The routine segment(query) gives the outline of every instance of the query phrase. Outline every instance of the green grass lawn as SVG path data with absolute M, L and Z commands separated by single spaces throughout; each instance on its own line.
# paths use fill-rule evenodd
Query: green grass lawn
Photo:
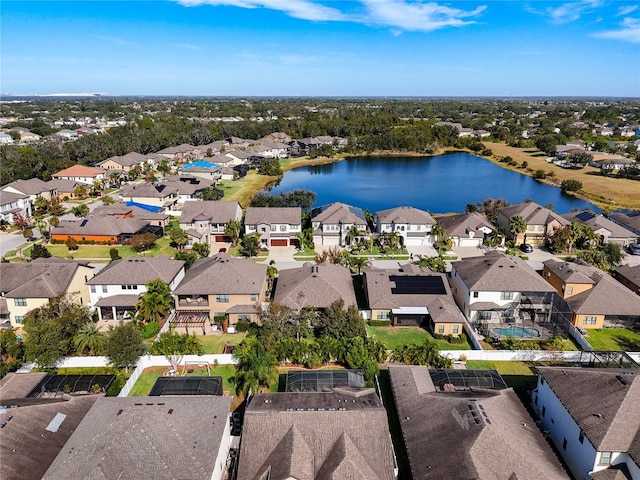
M 588 330 L 588 335 L 586 339 L 590 343 L 594 350 L 619 351 L 640 351 L 640 332 L 632 330 L 620 328 L 606 328 L 602 329 L 592 329 Z
M 471 350 L 470 344 L 451 344 L 443 340 L 436 340 L 424 329 L 417 327 L 376 327 L 366 326 L 367 330 L 368 336 L 373 337 L 381 341 L 386 343 L 389 349 L 393 349 L 398 346 L 413 343 L 421 344 L 427 339 L 436 341 L 440 350 Z
M 77 250 L 71 251 L 63 244 L 53 244 L 45 245 L 52 255 L 57 257 L 66 258 L 81 259 L 85 258 L 110 260 L 110 251 L 113 247 L 117 249 L 120 257 L 125 258 L 137 256 L 147 256 L 164 255 L 173 256 L 176 251 L 170 244 L 170 240 L 164 237 L 157 240 L 155 245 L 150 250 L 140 253 L 138 253 L 129 246 L 119 245 L 79 245 Z M 30 247 L 24 251 L 24 255 L 29 256 Z
M 213 335 L 199 336 L 197 337 L 204 349 L 204 354 L 221 354 L 225 345 L 230 344 L 237 345 L 245 338 L 245 333 L 238 333 L 234 334 Z
M 167 371 L 169 367 L 151 367 L 146 369 L 140 376 L 130 392 L 128 396 L 145 396 L 149 394 L 157 379 Z M 220 365 L 216 367 L 211 367 L 211 376 L 221 376 L 223 380 L 223 390 L 230 392 L 230 394 L 235 395 L 235 386 L 230 380 L 235 374 L 235 367 L 232 365 Z M 197 368 L 192 371 L 188 371 L 187 376 L 208 376 L 207 368 Z M 178 370 L 182 373 L 182 367 Z
M 526 397 L 526 390 L 530 385 L 535 383 L 537 379 L 537 374 L 535 370 L 535 364 L 529 362 L 509 361 L 493 361 L 471 360 L 466 362 L 466 369 L 488 369 L 497 370 L 504 379 L 506 384 L 515 389 L 522 399 Z

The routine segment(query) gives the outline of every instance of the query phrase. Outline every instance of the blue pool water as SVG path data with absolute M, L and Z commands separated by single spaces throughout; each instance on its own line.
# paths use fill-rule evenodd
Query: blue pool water
M 492 328 L 491 330 L 495 335 L 500 336 L 506 337 L 511 336 L 517 338 L 537 338 L 541 336 L 540 331 L 534 328 L 530 328 L 515 326 L 511 326 L 506 328 Z

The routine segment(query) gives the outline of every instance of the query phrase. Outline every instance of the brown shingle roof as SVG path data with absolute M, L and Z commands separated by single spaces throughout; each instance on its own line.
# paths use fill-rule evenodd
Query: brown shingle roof
M 568 225 L 570 222 L 558 214 L 546 208 L 541 206 L 534 202 L 526 202 L 501 208 L 498 211 L 507 218 L 511 218 L 516 215 L 521 215 L 525 220 L 528 225 L 546 225 L 553 220 L 557 221 L 562 225 Z
M 394 465 L 385 409 L 372 389 L 370 394 L 357 396 L 346 393 L 288 393 L 262 394 L 254 397 L 246 411 L 238 470 L 238 479 L 254 480 L 266 478 L 279 479 L 295 478 L 299 480 L 343 479 L 380 480 L 394 478 Z
M 345 306 L 357 305 L 350 269 L 327 262 L 317 265 L 307 262 L 302 267 L 291 269 L 281 270 L 278 277 L 274 301 L 296 310 L 310 306 L 317 308 L 326 308 L 337 300 L 344 299 Z
M 121 197 L 154 198 L 162 199 L 178 193 L 176 188 L 162 184 L 143 183 L 135 185 L 125 185 L 122 189 Z
M 86 283 L 89 285 L 120 285 L 124 284 L 137 285 L 143 285 L 152 280 L 160 279 L 166 283 L 170 283 L 182 269 L 186 262 L 179 260 L 175 260 L 163 255 L 159 255 L 154 257 L 134 258 L 129 258 L 117 260 L 110 263 L 95 276 Z
M 494 230 L 495 228 L 484 216 L 476 212 L 471 212 L 469 213 L 465 213 L 438 217 L 437 222 L 446 232 L 451 237 L 468 237 L 470 232 L 474 232 L 474 238 L 484 238 L 484 232 L 479 229 L 483 227 Z
M 468 391 L 436 391 L 427 367 L 413 366 L 389 366 L 393 392 L 413 479 L 445 479 L 449 480 L 508 479 L 547 480 L 568 478 L 535 424 L 512 389 Z
M 55 259 L 43 259 L 39 262 L 34 261 L 26 264 L 0 263 L 0 292 L 4 292 L 6 297 L 11 298 L 53 298 L 66 292 L 79 267 L 91 268 L 74 261 L 66 261 L 62 259 Z
M 432 216 L 428 212 L 409 206 L 402 206 L 380 211 L 376 213 L 378 223 L 385 224 L 389 224 L 393 223 L 398 224 L 407 224 L 432 225 L 436 223 Z
M 238 202 L 226 201 L 188 201 L 184 203 L 182 213 L 180 219 L 180 223 L 192 223 L 194 218 L 202 214 L 207 214 L 210 224 L 224 224 L 232 220 L 241 220 L 242 211 Z
M 267 278 L 266 273 L 268 266 L 263 264 L 259 264 L 250 260 L 232 257 L 224 252 L 213 256 L 196 261 L 176 288 L 173 294 L 180 295 L 201 295 L 232 294 L 259 294 L 262 290 Z
M 340 202 L 330 204 L 319 207 L 313 210 L 312 215 L 312 222 L 320 222 L 324 224 L 349 224 L 362 225 L 366 226 L 366 220 L 363 212 L 360 208 L 351 206 Z
M 119 217 L 108 215 L 104 216 L 100 215 L 92 215 L 84 219 L 60 221 L 59 225 L 50 230 L 52 235 L 84 235 L 89 236 L 93 235 L 106 236 L 117 236 L 125 234 L 134 235 L 149 225 L 149 221 L 140 219 Z
M 301 208 L 297 207 L 248 207 L 245 216 L 245 225 L 256 225 L 261 223 L 270 225 L 273 224 L 279 224 L 300 225 L 302 212 Z

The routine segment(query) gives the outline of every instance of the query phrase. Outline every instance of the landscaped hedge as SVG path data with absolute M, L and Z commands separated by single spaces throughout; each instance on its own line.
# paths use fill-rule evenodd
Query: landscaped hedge
M 238 320 L 236 324 L 236 331 L 239 332 L 245 332 L 249 329 L 251 322 L 244 320 Z
M 446 335 L 442 334 L 435 334 L 434 337 L 435 339 L 442 340 L 446 341 L 451 344 L 466 344 L 467 342 L 467 338 L 465 333 L 461 333 L 459 337 L 456 337 L 450 334 Z
M 392 325 L 390 320 L 382 320 L 372 319 L 368 322 L 370 326 L 375 327 L 388 326 Z
M 146 324 L 142 335 L 144 339 L 148 339 L 153 337 L 157 335 L 160 330 L 160 326 L 158 322 L 148 322 L 150 323 Z

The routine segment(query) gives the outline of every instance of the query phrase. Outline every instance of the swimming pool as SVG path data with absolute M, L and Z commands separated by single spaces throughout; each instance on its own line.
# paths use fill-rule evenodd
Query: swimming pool
M 496 336 L 505 337 L 511 336 L 517 338 L 539 338 L 541 335 L 539 330 L 534 328 L 529 328 L 517 326 L 511 326 L 506 328 L 492 328 L 491 330 Z

